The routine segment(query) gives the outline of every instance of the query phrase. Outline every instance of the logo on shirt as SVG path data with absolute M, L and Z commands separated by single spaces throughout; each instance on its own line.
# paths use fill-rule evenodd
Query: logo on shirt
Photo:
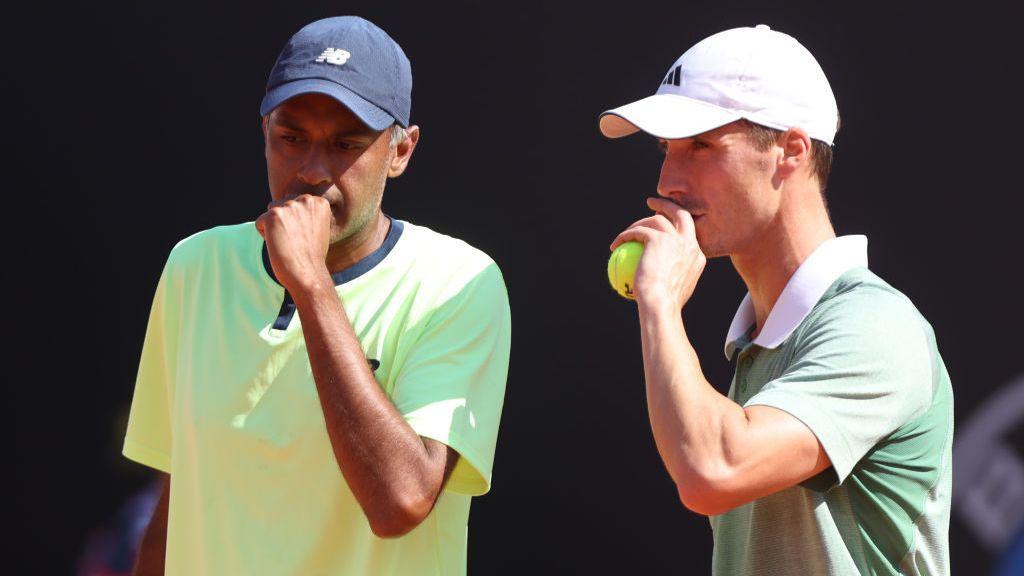
M 326 48 L 314 61 L 318 63 L 325 63 L 336 65 L 341 65 L 345 64 L 351 55 L 347 50 L 332 48 Z

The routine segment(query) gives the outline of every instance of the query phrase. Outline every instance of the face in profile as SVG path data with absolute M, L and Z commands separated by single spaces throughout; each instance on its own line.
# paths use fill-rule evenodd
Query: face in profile
M 347 108 L 332 98 L 323 94 L 309 93 L 289 99 L 263 118 L 263 126 L 269 186 L 273 200 L 279 201 L 305 194 L 323 196 L 330 204 L 333 216 L 330 238 L 332 243 L 351 237 L 373 222 L 380 206 L 386 179 L 394 173 L 395 148 L 390 145 L 389 131 L 377 132 L 366 126 Z
M 693 137 L 674 140 L 661 140 L 660 145 L 665 154 L 658 185 L 658 194 L 672 200 L 690 212 L 694 219 L 697 241 L 707 257 L 723 256 L 749 250 L 765 228 L 770 225 L 778 209 L 778 192 L 772 182 L 775 177 L 774 160 L 779 151 L 773 147 L 763 152 L 757 149 L 741 123 L 735 122 Z

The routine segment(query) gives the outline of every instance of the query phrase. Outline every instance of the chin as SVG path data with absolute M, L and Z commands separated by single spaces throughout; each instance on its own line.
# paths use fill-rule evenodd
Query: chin
M 707 238 L 704 234 L 696 233 L 696 239 L 698 244 L 705 256 L 709 258 L 713 257 L 713 251 L 714 245 L 711 239 Z
M 347 227 L 336 221 L 332 222 L 330 234 L 330 243 L 332 244 L 345 239 L 351 235 L 350 231 L 345 228 Z
M 698 236 L 697 240 L 702 252 L 708 259 L 726 256 L 730 253 L 726 250 L 713 239 L 705 239 Z

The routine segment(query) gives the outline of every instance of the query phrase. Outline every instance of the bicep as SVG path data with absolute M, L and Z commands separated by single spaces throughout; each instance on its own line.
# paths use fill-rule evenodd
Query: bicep
M 717 514 L 798 484 L 829 468 L 831 462 L 824 448 L 815 435 L 802 421 L 785 411 L 774 407 L 757 405 L 743 408 L 746 418 L 745 427 L 726 450 L 726 474 L 719 481 L 714 511 L 706 512 Z
M 760 446 L 762 466 L 757 476 L 766 487 L 773 488 L 772 492 L 797 484 L 827 469 L 832 464 L 823 446 L 811 429 L 799 419 L 784 410 L 769 406 L 756 405 L 744 408 L 749 424 L 748 431 L 752 442 Z
M 146 530 L 139 545 L 135 565 L 132 572 L 133 576 L 155 576 L 164 574 L 170 486 L 170 474 L 163 474 L 163 483 L 161 492 Z
M 168 521 L 169 507 L 170 485 L 171 478 L 170 474 L 161 473 L 162 481 L 161 492 L 150 520 L 149 530 L 155 530 L 165 536 Z

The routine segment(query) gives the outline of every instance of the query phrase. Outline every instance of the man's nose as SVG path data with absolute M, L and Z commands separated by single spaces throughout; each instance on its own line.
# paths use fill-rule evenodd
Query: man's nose
M 661 197 L 672 198 L 679 195 L 682 190 L 682 172 L 681 167 L 678 162 L 670 162 L 670 155 L 666 155 L 662 165 L 657 186 L 657 192 Z
M 314 146 L 310 150 L 306 157 L 297 174 L 298 179 L 304 183 L 310 185 L 317 185 L 327 183 L 331 181 L 331 176 L 327 154 L 320 147 Z

